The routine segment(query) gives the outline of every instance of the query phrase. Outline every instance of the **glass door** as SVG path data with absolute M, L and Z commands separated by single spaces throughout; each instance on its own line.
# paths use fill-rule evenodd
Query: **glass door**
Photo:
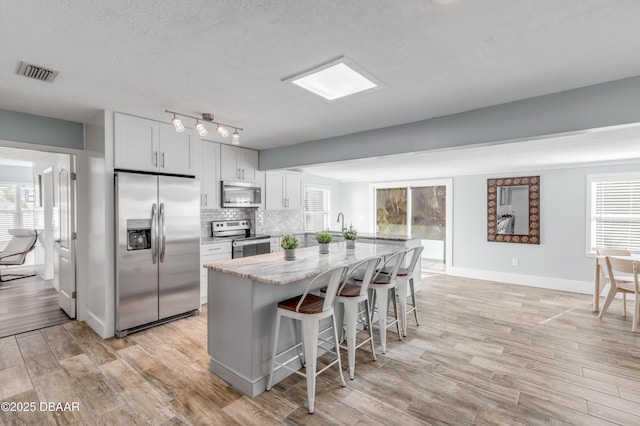
M 415 238 L 420 238 L 424 247 L 422 255 L 422 264 L 425 269 L 444 271 L 446 263 L 447 242 L 447 184 L 438 184 L 418 183 L 414 182 L 415 186 L 409 184 L 375 188 L 376 234 L 381 235 L 410 235 Z
M 382 235 L 409 235 L 410 231 L 407 221 L 407 187 L 398 187 L 394 188 L 376 188 L 376 233 Z

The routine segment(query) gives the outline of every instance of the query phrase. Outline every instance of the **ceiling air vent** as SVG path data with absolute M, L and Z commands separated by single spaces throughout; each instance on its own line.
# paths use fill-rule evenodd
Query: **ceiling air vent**
M 55 79 L 59 72 L 39 66 L 22 62 L 21 61 L 17 74 L 30 78 L 37 80 L 51 83 Z

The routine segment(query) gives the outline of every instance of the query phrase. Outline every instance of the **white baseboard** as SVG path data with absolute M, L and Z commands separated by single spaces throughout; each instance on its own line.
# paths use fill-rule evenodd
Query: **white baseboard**
M 104 339 L 106 339 L 114 336 L 112 335 L 108 335 L 104 322 L 99 318 L 89 311 L 87 311 L 87 317 L 85 322 L 101 337 Z
M 594 286 L 594 282 L 570 280 L 548 277 L 509 273 L 475 269 L 456 267 L 451 267 L 448 273 L 450 275 L 498 282 L 542 288 L 585 294 L 593 294 Z

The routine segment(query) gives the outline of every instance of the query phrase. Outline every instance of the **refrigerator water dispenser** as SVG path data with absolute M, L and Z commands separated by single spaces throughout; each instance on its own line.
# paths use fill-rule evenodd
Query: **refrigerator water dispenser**
M 151 248 L 151 221 L 147 219 L 134 219 L 132 220 L 127 220 L 127 251 L 142 250 Z

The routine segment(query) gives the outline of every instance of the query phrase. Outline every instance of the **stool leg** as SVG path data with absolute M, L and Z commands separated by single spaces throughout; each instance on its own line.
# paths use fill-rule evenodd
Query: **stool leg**
M 302 318 L 304 349 L 304 355 L 306 363 L 306 374 L 308 401 L 308 411 L 310 414 L 314 412 L 315 392 L 316 375 L 317 355 L 317 350 L 319 326 L 318 320 L 314 318 L 308 319 Z
M 377 359 L 375 352 L 373 335 L 373 331 L 371 322 L 371 318 L 372 318 L 370 314 L 369 301 L 365 299 L 364 304 L 365 302 L 365 307 L 368 324 L 368 328 L 369 332 L 371 349 L 373 360 L 376 361 Z
M 274 338 L 272 339 L 273 345 L 271 364 L 270 372 L 269 377 L 266 388 L 267 391 L 271 390 L 274 370 L 276 361 L 276 357 L 278 340 L 279 331 L 281 315 L 278 311 L 276 318 L 275 326 L 274 331 Z
M 400 320 L 403 336 L 406 336 L 407 322 L 406 318 L 407 314 L 407 297 L 408 285 L 406 277 L 397 277 L 396 281 L 397 285 L 397 290 L 400 308 Z
M 415 317 L 416 322 L 416 326 L 420 326 L 418 319 L 417 308 L 415 295 L 414 284 L 413 278 L 411 278 L 409 282 L 411 295 L 412 298 L 413 310 Z
M 402 335 L 400 328 L 400 323 L 398 315 L 398 311 L 396 301 L 396 288 L 392 286 L 391 290 L 395 316 L 396 320 L 396 325 L 398 333 L 399 339 L 401 341 L 403 340 Z
M 625 317 L 626 319 L 627 313 L 627 304 L 626 293 L 623 293 L 623 317 Z
M 341 385 L 343 387 L 347 386 L 346 385 L 343 374 L 341 360 L 339 343 L 337 339 L 338 339 L 336 324 L 335 317 L 334 315 L 331 316 L 333 325 L 336 353 L 338 366 Z
M 355 360 L 356 330 L 357 316 L 357 303 L 353 303 L 352 301 L 344 301 L 343 305 L 344 307 L 344 319 L 346 323 L 346 335 L 348 356 L 349 374 L 351 380 L 354 380 Z
M 300 336 L 301 347 L 298 354 L 301 364 L 303 368 L 305 365 L 304 350 L 304 346 L 302 326 L 300 325 L 298 320 L 291 319 L 293 330 L 294 340 L 297 340 Z
M 373 298 L 377 298 L 378 313 L 379 315 L 378 319 L 380 335 L 380 339 L 382 348 L 382 353 L 385 354 L 386 352 L 386 334 L 387 320 L 388 298 L 388 289 L 378 290 L 376 288 L 376 294 Z M 394 302 L 395 305 L 395 299 Z M 375 311 L 375 305 L 374 308 Z

